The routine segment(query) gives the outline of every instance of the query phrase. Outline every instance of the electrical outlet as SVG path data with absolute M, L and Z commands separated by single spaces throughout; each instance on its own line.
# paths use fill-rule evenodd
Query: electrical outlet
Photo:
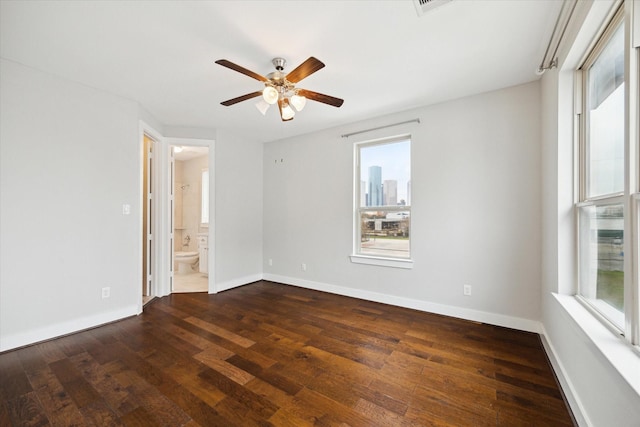
M 306 271 L 307 269 L 307 265 L 304 263 L 302 263 L 301 266 L 302 271 Z
M 103 287 L 101 291 L 101 294 L 103 299 L 111 297 L 110 296 L 110 287 Z
M 271 259 L 268 260 L 268 265 L 271 266 L 273 266 L 273 260 Z
M 471 295 L 471 291 L 472 289 L 471 285 L 464 285 L 463 288 L 463 293 L 465 296 L 469 296 Z

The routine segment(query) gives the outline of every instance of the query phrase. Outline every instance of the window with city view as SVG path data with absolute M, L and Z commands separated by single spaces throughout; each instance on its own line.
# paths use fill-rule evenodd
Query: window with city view
M 581 122 L 580 199 L 577 205 L 579 226 L 579 295 L 602 315 L 623 331 L 625 327 L 624 286 L 624 241 L 625 237 L 624 220 L 625 213 L 624 196 L 624 161 L 625 157 L 624 142 L 625 111 L 624 50 L 624 24 L 619 13 L 609 27 L 604 36 L 588 57 L 583 68 L 583 101 Z
M 355 225 L 356 229 L 354 246 L 356 254 L 375 257 L 409 259 L 410 255 L 411 181 L 411 169 L 410 140 L 408 136 L 389 140 L 358 144 L 356 148 L 356 189 L 355 194 L 356 216 Z

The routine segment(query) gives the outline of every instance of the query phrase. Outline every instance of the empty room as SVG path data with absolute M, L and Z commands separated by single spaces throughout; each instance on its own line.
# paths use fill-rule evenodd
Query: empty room
M 75 426 L 640 426 L 640 0 L 608 0 L 152 1 L 0 0 L 0 425 Z

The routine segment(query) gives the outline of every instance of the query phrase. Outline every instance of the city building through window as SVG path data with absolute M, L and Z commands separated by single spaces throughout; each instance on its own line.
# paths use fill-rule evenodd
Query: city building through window
M 410 259 L 411 189 L 411 142 L 409 136 L 378 141 L 356 144 L 355 227 L 355 254 L 372 257 Z

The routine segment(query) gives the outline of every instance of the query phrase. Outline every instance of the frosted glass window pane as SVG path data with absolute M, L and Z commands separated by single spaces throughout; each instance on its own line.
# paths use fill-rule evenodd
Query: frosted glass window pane
M 209 224 L 209 173 L 207 169 L 202 172 L 201 193 L 201 224 Z

